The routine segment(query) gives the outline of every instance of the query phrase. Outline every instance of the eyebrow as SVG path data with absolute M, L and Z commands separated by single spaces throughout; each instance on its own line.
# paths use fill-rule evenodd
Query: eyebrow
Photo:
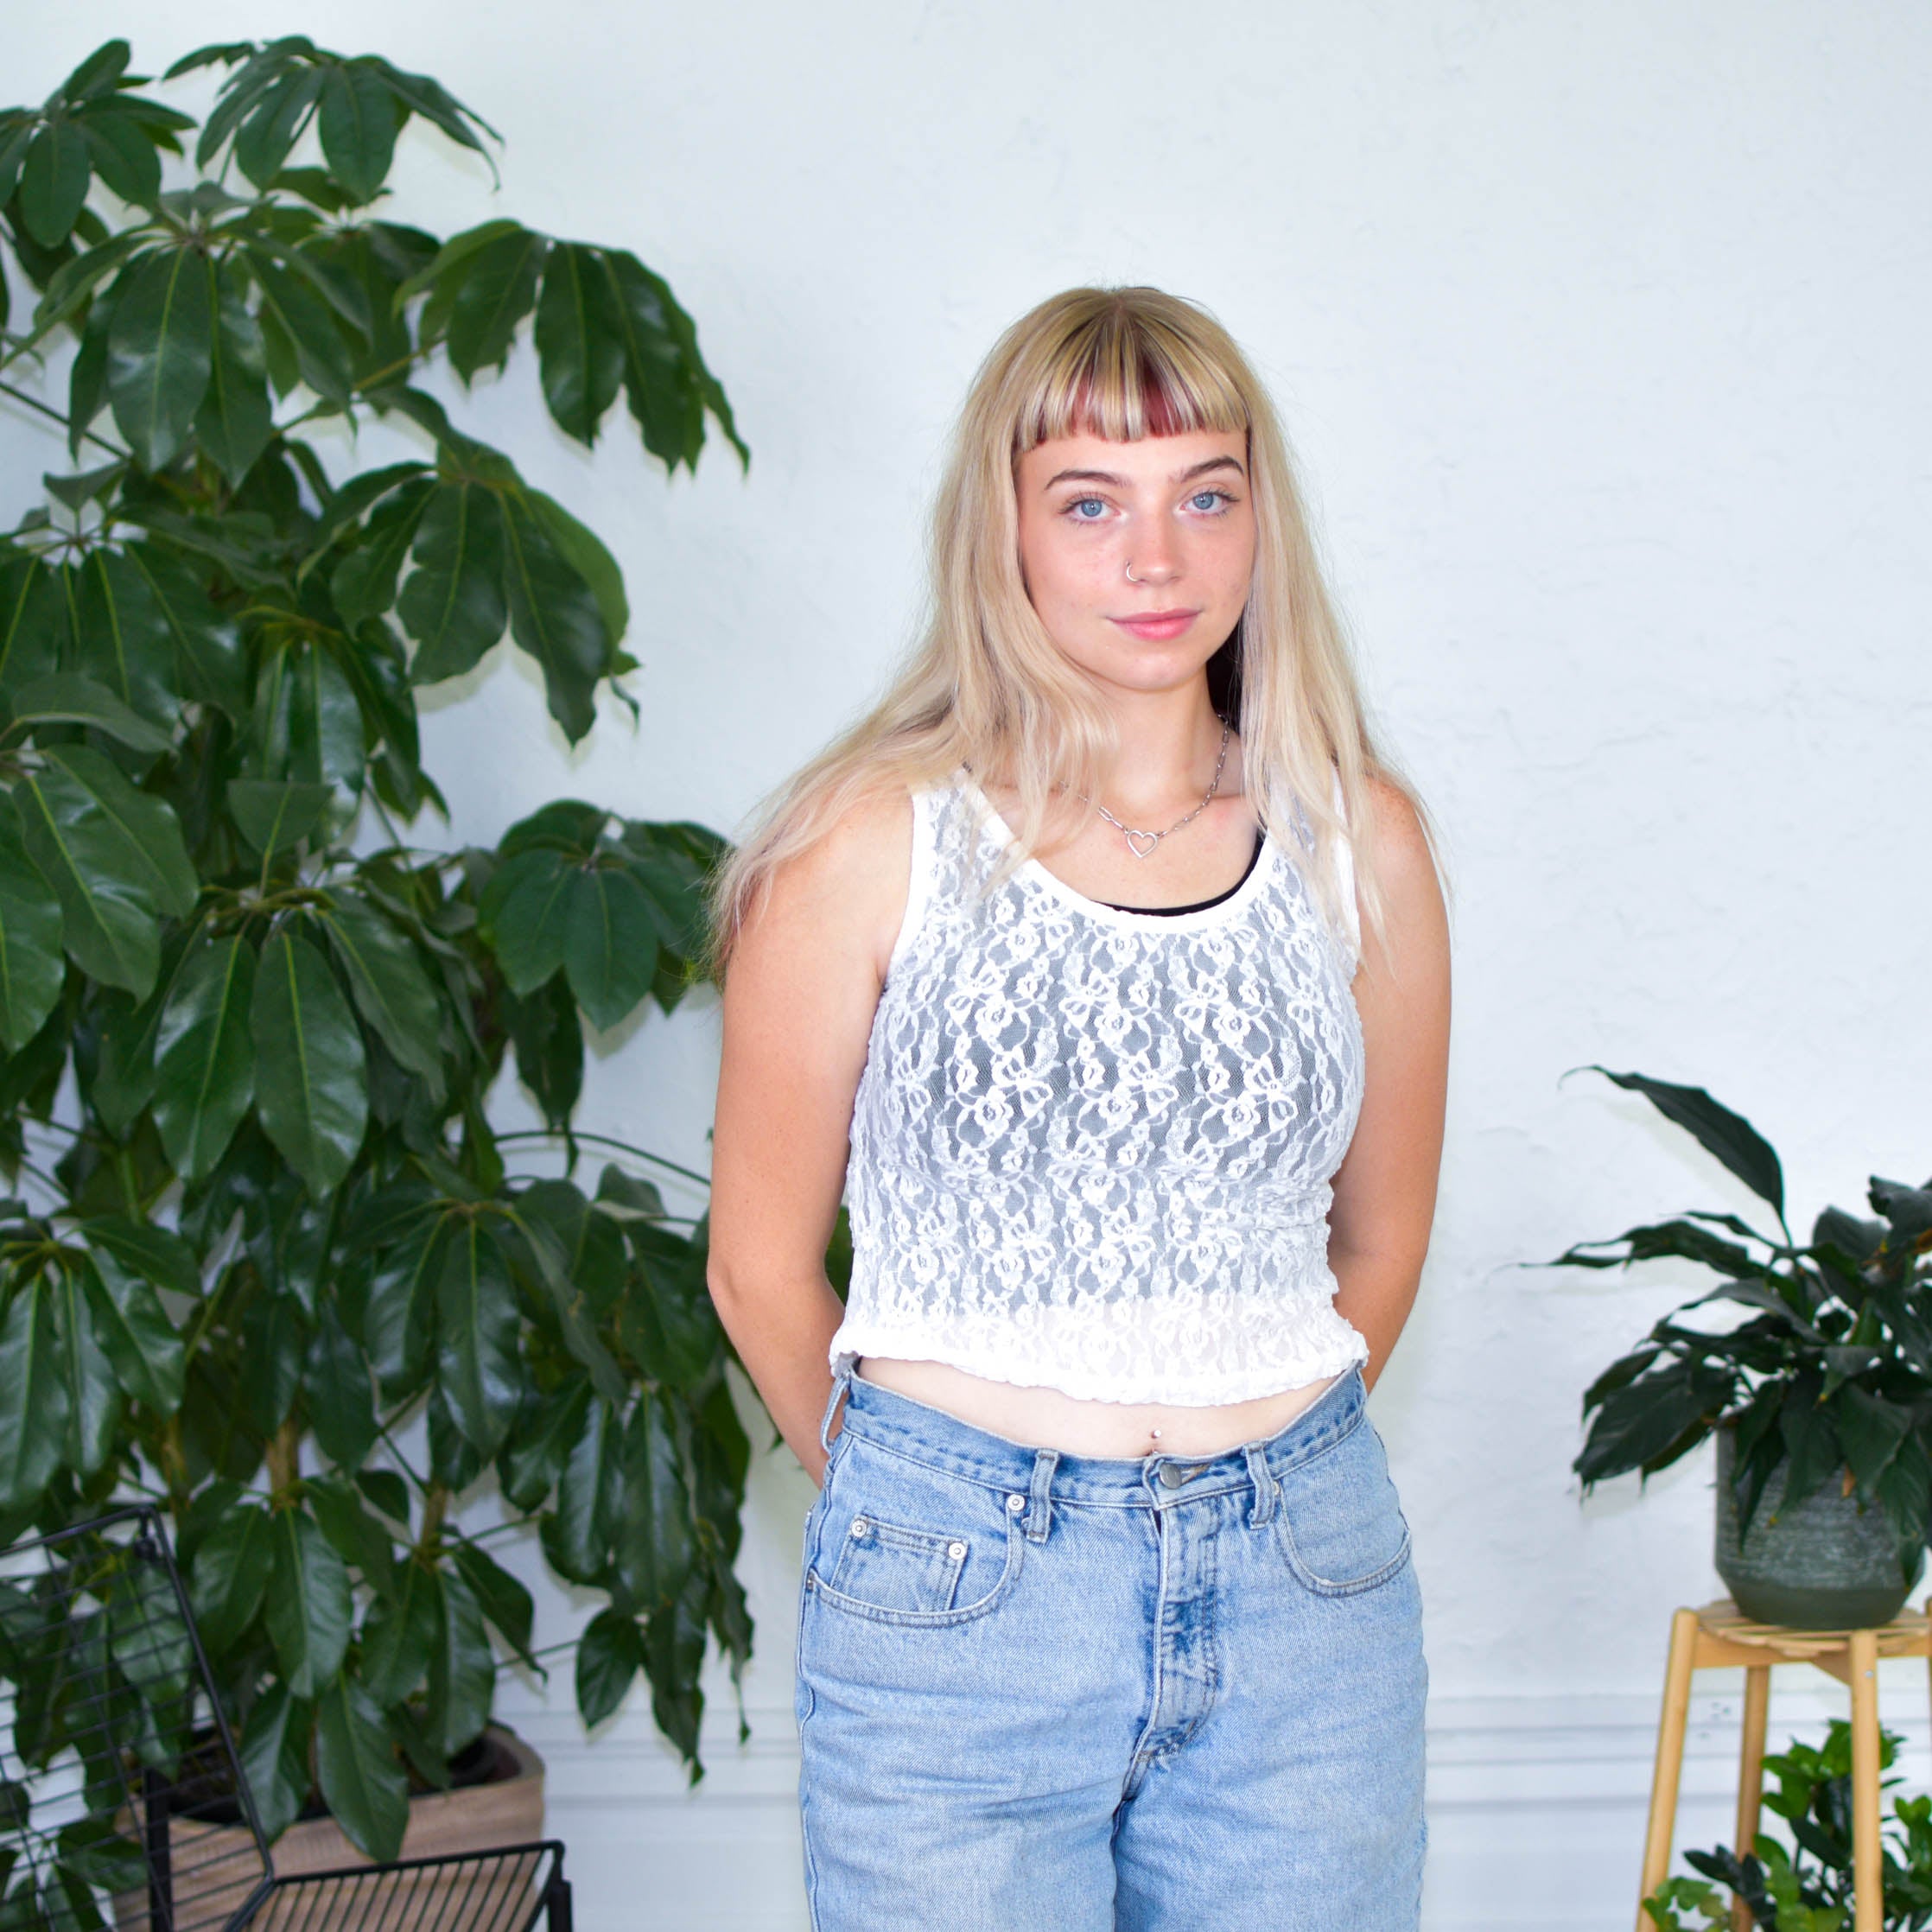
M 1119 487 L 1125 486 L 1127 480 L 1115 473 L 1088 469 L 1067 469 L 1056 473 L 1044 487 L 1050 489 L 1067 481 L 1093 482 Z M 1184 483 L 1218 469 L 1231 469 L 1237 474 L 1245 476 L 1245 471 L 1238 460 L 1228 454 L 1208 459 L 1172 476 L 1169 480 L 1173 483 Z

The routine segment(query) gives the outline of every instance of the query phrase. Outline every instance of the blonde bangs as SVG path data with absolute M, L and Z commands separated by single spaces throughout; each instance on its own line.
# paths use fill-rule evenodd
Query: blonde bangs
M 1250 423 L 1246 402 L 1223 369 L 1152 309 L 1104 298 L 1066 315 L 1065 333 L 1042 341 L 1026 373 L 1038 384 L 1035 397 L 1015 411 L 1018 427 L 1013 454 L 1016 457 L 1045 442 L 1082 434 L 1118 442 L 1198 432 L 1245 433 Z

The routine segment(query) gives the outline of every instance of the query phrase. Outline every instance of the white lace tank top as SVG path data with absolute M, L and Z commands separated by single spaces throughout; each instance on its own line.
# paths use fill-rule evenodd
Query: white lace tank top
M 1214 906 L 1180 914 L 1134 913 L 1084 898 L 1031 859 L 988 895 L 977 889 L 1013 835 L 964 772 L 953 785 L 916 793 L 911 888 L 856 1092 L 846 1182 L 855 1258 L 845 1315 L 829 1345 L 834 1371 L 868 1355 L 940 1361 L 1005 1383 L 1052 1387 L 1080 1398 L 1205 1406 L 1250 1399 L 1320 1381 L 1368 1358 L 1364 1338 L 1336 1311 L 1326 1249 L 1330 1180 L 1353 1137 L 1364 1065 L 1349 948 L 1334 939 L 1301 870 L 1271 837 L 1241 887 Z M 1341 880 L 1341 902 L 1353 912 L 1352 875 Z

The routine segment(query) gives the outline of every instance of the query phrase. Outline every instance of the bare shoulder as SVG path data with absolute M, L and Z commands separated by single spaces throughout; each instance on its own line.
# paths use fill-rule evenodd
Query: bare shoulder
M 1371 817 L 1366 834 L 1370 842 L 1376 872 L 1391 901 L 1440 900 L 1440 887 L 1434 851 L 1417 804 L 1406 788 L 1378 772 L 1370 776 L 1367 785 Z
M 1449 940 L 1446 910 L 1435 852 L 1418 804 L 1405 787 L 1380 773 L 1371 775 L 1368 785 L 1370 820 L 1365 836 L 1371 850 L 1374 874 L 1382 904 L 1382 927 L 1389 958 L 1427 959 L 1446 970 Z
M 848 957 L 859 955 L 875 960 L 881 979 L 909 895 L 913 823 L 911 794 L 896 780 L 866 793 L 832 820 L 820 836 L 772 867 L 766 899 L 747 920 L 743 942 L 774 944 L 788 950 L 800 944 Z

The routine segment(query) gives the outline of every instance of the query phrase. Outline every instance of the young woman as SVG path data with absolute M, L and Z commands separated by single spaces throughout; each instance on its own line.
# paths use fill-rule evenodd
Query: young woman
M 1408 1534 L 1364 1400 L 1411 1309 L 1431 1225 L 1440 1146 L 1448 1023 L 1448 948 L 1442 900 L 1417 804 L 1371 744 L 1270 403 L 1237 347 L 1205 313 L 1154 289 L 1070 290 L 1009 328 L 972 384 L 936 507 L 931 618 L 923 645 L 873 713 L 791 784 L 720 882 L 725 1037 L 715 1131 L 710 1286 L 722 1320 L 787 1442 L 823 1486 L 805 1523 L 797 1676 L 806 1883 L 819 1932 L 1410 1932 L 1420 1909 L 1426 1673 Z M 823 1266 L 842 1194 L 850 1205 L 854 1272 L 842 1307 Z

